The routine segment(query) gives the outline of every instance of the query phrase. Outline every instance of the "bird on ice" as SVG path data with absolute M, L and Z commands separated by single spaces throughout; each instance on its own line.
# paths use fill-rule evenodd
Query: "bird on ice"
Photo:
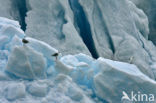
M 53 55 L 56 59 L 56 61 L 59 54 L 59 52 L 56 53 L 52 54 L 52 57 Z
M 30 42 L 26 39 L 24 38 L 26 38 L 25 36 L 22 40 L 23 44 L 26 44 Z

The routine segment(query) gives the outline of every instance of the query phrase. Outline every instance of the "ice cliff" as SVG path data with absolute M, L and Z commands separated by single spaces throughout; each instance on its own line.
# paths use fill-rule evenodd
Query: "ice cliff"
M 130 91 L 138 91 L 149 94 L 150 93 L 156 94 L 156 82 L 154 81 L 156 78 L 156 50 L 155 43 L 156 39 L 155 28 L 155 15 L 154 10 L 155 0 L 74 0 L 45 0 L 19 0 L 0 0 L 0 16 L 5 18 L 0 18 L 0 102 L 5 103 L 32 103 L 73 103 L 103 103 L 107 102 L 114 103 L 120 103 L 121 101 L 123 91 L 130 94 Z M 61 53 L 56 61 L 51 55 L 59 51 Z M 21 40 L 23 39 L 26 34 L 29 44 L 23 45 Z
M 151 76 L 153 76 L 152 75 L 149 70 L 149 65 L 156 60 L 155 50 L 156 50 L 155 46 L 150 42 L 146 40 L 148 36 L 149 31 L 148 26 L 148 20 L 146 16 L 143 11 L 137 8 L 132 2 L 125 0 L 120 0 L 116 1 L 112 0 L 99 1 L 89 0 L 91 1 L 84 0 L 80 0 L 80 2 L 86 13 L 88 19 L 90 23 L 92 29 L 92 33 L 95 43 L 98 52 L 100 56 L 106 57 L 112 55 L 112 59 L 127 62 L 129 61 L 129 58 L 134 57 L 133 62 L 135 64 L 142 69 L 141 71 Z
M 156 43 L 156 34 L 155 36 L 156 28 L 155 30 L 156 24 L 156 20 L 155 22 L 156 15 L 156 11 L 155 13 L 156 9 L 155 7 L 156 5 L 156 1 L 154 0 L 147 0 L 149 1 L 145 0 L 130 0 L 134 2 L 132 3 L 135 3 L 137 7 L 141 9 L 145 12 L 149 19 L 149 27 L 150 31 L 149 35 L 149 39 L 153 41 L 155 45 Z
M 151 66 L 156 62 L 156 48 L 151 41 L 148 41 L 148 38 L 152 38 L 153 42 L 155 42 L 155 36 L 150 36 L 155 34 L 154 29 L 150 29 L 154 28 L 154 24 L 151 24 L 154 20 L 150 11 L 148 14 L 148 19 L 146 15 L 148 10 L 144 8 L 139 7 L 138 5 L 143 5 L 144 2 L 139 2 L 136 0 L 131 0 L 136 4 L 134 4 L 129 0 L 120 0 L 116 1 L 112 0 L 97 0 L 99 1 L 91 0 L 47 0 L 45 3 L 45 0 L 41 0 L 37 1 L 33 0 L 7 0 L 1 3 L 0 16 L 6 17 L 12 19 L 20 21 L 21 28 L 25 31 L 25 33 L 29 36 L 45 42 L 61 51 L 62 55 L 71 54 L 84 53 L 90 55 L 94 58 L 103 57 L 110 59 L 129 63 L 132 58 L 132 63 L 138 66 L 142 72 L 154 79 L 155 78 L 153 74 Z M 134 5 L 137 4 L 138 8 Z
M 122 92 L 130 93 L 132 91 L 139 91 L 146 94 L 152 93 L 156 96 L 156 82 L 140 71 L 138 67 L 132 64 L 109 60 L 101 57 L 96 60 L 89 56 L 85 54 L 80 53 L 80 54 L 71 55 L 59 56 L 57 60 L 53 57 L 51 55 L 59 51 L 44 42 L 29 37 L 25 38 L 30 42 L 27 44 L 22 44 L 22 39 L 25 35 L 23 31 L 20 28 L 18 22 L 14 21 L 4 18 L 0 18 L 0 81 L 0 102 L 3 103 L 109 103 L 120 103 L 123 95 Z M 153 64 L 153 69 L 156 69 Z M 155 100 L 152 101 L 155 102 Z

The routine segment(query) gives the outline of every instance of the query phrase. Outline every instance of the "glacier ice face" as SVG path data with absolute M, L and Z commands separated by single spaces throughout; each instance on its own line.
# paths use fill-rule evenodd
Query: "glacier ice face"
M 147 41 L 144 37 L 148 31 L 147 28 L 142 34 L 138 32 L 138 35 L 133 34 L 133 30 L 132 33 L 127 33 L 131 28 L 125 27 L 127 31 L 123 33 L 126 38 L 123 42 L 114 44 L 115 50 L 115 59 L 124 61 L 133 55 L 135 56 L 126 61 L 134 64 L 125 63 L 102 58 L 102 57 L 96 60 L 91 57 L 87 55 L 82 53 L 73 55 L 59 56 L 57 60 L 53 57 L 50 56 L 58 51 L 49 45 L 41 41 L 34 39 L 30 37 L 25 37 L 30 42 L 24 46 L 21 42 L 25 35 L 23 31 L 20 28 L 18 22 L 3 18 L 0 18 L 0 46 L 1 44 L 0 51 L 0 102 L 5 103 L 60 103 L 105 103 L 109 102 L 116 103 L 120 103 L 121 101 L 123 90 L 129 95 L 131 91 L 150 94 L 149 93 L 156 95 L 156 82 L 147 76 L 152 75 L 150 76 L 156 75 L 155 58 L 155 47 L 152 43 Z M 145 28 L 146 27 L 144 23 L 136 22 L 138 18 L 137 12 L 131 12 L 133 15 L 133 19 L 127 18 L 134 21 L 134 30 L 144 30 L 138 26 L 143 24 Z M 123 2 L 123 4 L 127 3 L 133 8 L 134 6 L 125 1 L 119 0 L 119 5 L 117 1 L 114 2 L 110 0 L 110 3 L 120 7 Z M 103 5 L 103 1 L 97 1 L 100 6 Z M 113 28 L 111 24 L 108 21 L 108 28 Z M 88 1 L 84 0 L 84 5 L 93 1 Z M 120 38 L 122 35 L 118 32 L 116 32 Z M 119 17 L 115 18 L 114 16 L 114 23 Z M 106 0 L 106 4 L 109 4 L 107 0 Z M 87 5 L 89 8 L 92 5 Z M 130 22 L 129 25 L 133 25 Z M 128 14 L 123 10 L 124 13 Z M 112 38 L 114 37 L 111 33 Z M 133 65 L 136 63 L 137 66 Z M 111 31 L 113 33 L 116 31 Z M 144 67 L 149 69 L 142 68 Z M 4 37 L 6 40 L 5 42 Z
M 148 36 L 149 31 L 148 28 L 148 20 L 146 16 L 143 11 L 139 9 L 131 2 L 127 0 L 120 0 L 116 1 L 112 0 L 99 1 L 89 0 L 91 1 L 85 0 L 81 0 L 79 1 L 85 12 L 86 17 L 87 17 L 90 24 L 91 29 L 96 48 L 100 56 L 117 60 L 127 62 L 131 62 L 130 58 L 133 58 L 132 63 L 137 65 L 142 72 L 146 74 L 152 78 L 155 78 L 152 72 L 151 71 L 150 65 L 156 60 L 155 50 L 156 50 L 155 46 L 150 42 L 146 40 Z
M 20 23 L 22 30 L 26 31 L 24 30 L 26 29 L 25 18 L 27 10 L 26 0 L 4 0 L 6 1 L 0 0 L 0 4 L 1 2 L 0 7 L 1 5 L 0 10 L 0 15 L 1 17 L 5 17 L 13 20 L 18 20 Z
M 33 0 L 7 0 L 5 1 L 0 1 L 2 6 L 1 7 L 0 14 L 1 12 L 0 16 L 5 17 L 19 21 L 22 29 L 26 32 L 26 34 L 32 37 L 43 41 L 51 45 L 51 46 L 55 46 L 58 50 L 63 52 L 63 54 L 71 54 L 80 53 L 82 52 L 86 54 L 91 55 L 87 47 L 86 47 L 74 26 L 73 13 L 69 5 L 68 0 L 62 0 L 58 1 L 54 0 L 47 0 L 49 1 L 45 2 L 42 0 L 39 3 Z M 70 48 L 72 47 L 73 49 Z
M 12 4 L 11 0 L 5 0 L 7 1 L 0 0 L 0 16 L 2 17 L 6 17 L 10 19 L 14 19 L 15 18 L 11 15 L 14 14 L 13 8 L 11 4 Z
M 148 39 L 149 29 L 149 23 L 148 19 L 146 15 L 142 10 L 137 8 L 135 5 L 136 4 L 131 3 L 133 2 L 128 1 L 128 5 L 131 11 L 131 13 L 135 23 L 135 25 L 138 31 L 143 35 L 145 39 Z
M 82 52 L 86 54 L 92 54 L 93 57 L 96 58 L 100 56 L 112 59 L 120 60 L 121 61 L 128 62 L 130 57 L 138 55 L 138 53 L 133 53 L 130 55 L 122 57 L 121 54 L 125 52 L 131 52 L 136 51 L 136 49 L 131 42 L 132 41 L 136 43 L 134 45 L 140 46 L 139 47 L 141 55 L 143 54 L 147 55 L 146 60 L 139 61 L 141 56 L 139 57 L 135 57 L 137 62 L 136 64 L 142 68 L 147 69 L 151 63 L 150 57 L 152 60 L 156 60 L 156 58 L 154 54 L 155 50 L 151 50 L 150 46 L 155 48 L 152 44 L 145 40 L 143 40 L 148 38 L 149 31 L 148 24 L 148 20 L 146 16 L 143 11 L 137 8 L 133 3 L 128 0 L 120 0 L 119 2 L 109 1 L 92 1 L 79 0 L 80 2 L 79 4 L 77 0 L 62 0 L 58 1 L 52 0 L 45 2 L 41 0 L 40 3 L 32 0 L 22 0 L 24 1 L 16 0 L 11 1 L 7 0 L 1 4 L 4 5 L 8 5 L 7 7 L 3 6 L 1 16 L 6 15 L 3 13 L 8 13 L 6 17 L 10 18 L 10 15 L 13 19 L 21 21 L 25 22 L 27 25 L 26 33 L 30 36 L 41 40 L 51 45 L 51 46 L 55 46 L 58 50 L 63 52 L 62 55 L 71 53 L 73 54 Z M 152 0 L 148 1 L 150 2 L 144 1 L 133 0 L 138 7 L 143 9 L 149 18 L 150 31 L 152 27 L 152 31 L 150 33 L 154 34 L 154 25 L 153 6 L 146 8 L 150 5 L 155 5 L 155 2 Z M 124 42 L 125 42 L 131 46 L 129 46 L 131 50 L 125 51 L 120 51 L 126 49 Z M 13 13 L 19 17 L 15 17 L 13 15 L 9 14 L 10 8 L 13 8 L 12 12 L 15 12 Z M 118 48 L 120 44 L 122 45 L 122 48 Z M 144 66 L 141 66 L 141 62 L 143 62 Z M 21 17 L 22 15 L 25 16 L 27 11 L 27 16 Z M 145 72 L 149 70 L 141 70 Z M 24 23 L 19 23 L 23 26 Z M 150 36 L 153 40 L 155 38 Z M 143 7 L 145 4 L 148 6 Z M 20 9 L 22 6 L 22 10 Z
M 26 30 L 26 34 L 31 37 L 41 40 L 49 44 L 54 47 L 55 47 L 64 54 L 73 54 L 82 52 L 87 54 L 90 55 L 90 54 L 87 48 L 84 44 L 78 33 L 75 28 L 73 24 L 73 14 L 71 10 L 69 5 L 68 0 L 49 0 L 46 2 L 43 0 L 39 0 L 41 1 L 37 2 L 33 0 L 28 0 L 28 2 L 27 2 L 30 6 L 31 10 L 28 11 L 26 19 L 27 28 Z
M 156 1 L 154 0 L 147 0 L 149 1 L 145 0 L 140 0 L 142 1 L 138 0 L 131 0 L 132 2 L 136 4 L 136 6 L 144 11 L 148 17 L 149 21 L 149 30 L 150 28 L 149 40 L 153 41 L 154 44 L 156 44 L 156 34 L 155 36 L 156 28 L 155 30 L 156 26 L 155 27 L 156 24 L 155 19 L 156 15 L 155 10 L 156 10 L 155 5 L 156 7 Z

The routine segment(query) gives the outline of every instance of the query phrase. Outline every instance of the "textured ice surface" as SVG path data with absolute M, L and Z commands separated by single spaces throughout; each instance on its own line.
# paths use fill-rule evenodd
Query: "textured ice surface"
M 121 99 L 123 95 L 121 94 L 123 90 L 124 91 L 130 94 L 132 90 L 137 93 L 138 91 L 142 93 L 148 94 L 152 94 L 151 93 L 155 95 L 156 93 L 156 87 L 155 89 L 156 82 L 153 80 L 149 79 L 149 77 L 148 77 L 141 72 L 140 71 L 135 65 L 128 64 L 126 63 L 118 62 L 106 59 L 100 58 L 96 61 L 100 62 L 101 72 L 99 72 L 96 76 L 95 74 L 94 80 L 96 92 L 97 95 L 102 98 L 108 98 L 105 100 L 107 100 L 111 103 L 120 103 Z M 108 80 L 108 78 L 111 78 L 111 80 Z M 112 94 L 112 90 L 116 92 L 114 92 Z M 149 88 L 150 86 L 150 90 Z M 134 89 L 135 87 L 135 91 Z M 109 93 L 109 97 L 108 95 Z
M 56 60 L 50 55 L 58 51 L 47 44 L 41 41 L 28 37 L 25 39 L 29 40 L 29 44 L 23 45 L 20 40 L 23 38 L 24 34 L 19 28 L 18 22 L 11 21 L 0 17 L 1 25 L 0 34 L 0 38 L 4 37 L 9 38 L 7 42 L 0 43 L 2 47 L 0 50 L 0 84 L 0 102 L 5 103 L 14 103 L 18 102 L 23 103 L 57 103 L 101 103 L 99 102 L 105 103 L 106 101 L 111 102 L 117 101 L 120 102 L 122 95 L 123 90 L 129 93 L 131 90 L 135 91 L 139 91 L 145 93 L 151 93 L 155 94 L 155 88 L 156 82 L 152 80 L 141 72 L 136 66 L 131 64 L 114 61 L 102 58 L 100 58 L 97 60 L 92 59 L 91 57 L 84 54 L 71 55 L 61 56 Z M 151 68 L 155 68 L 154 62 Z M 10 30 L 10 26 L 12 27 Z
M 10 19 L 14 19 L 14 17 L 12 16 L 14 13 L 14 11 L 11 0 L 4 0 L 6 1 L 0 0 L 0 16 L 2 17 L 6 17 Z
M 19 47 L 18 45 L 18 47 L 14 47 L 9 57 L 8 62 L 6 69 L 9 73 L 13 73 L 15 76 L 20 77 L 26 79 L 43 78 L 47 77 L 46 76 L 45 73 L 46 65 L 46 61 L 41 53 L 40 53 L 36 51 L 31 48 L 24 45 L 24 46 Z
M 25 96 L 25 91 L 26 93 L 25 89 L 25 85 L 22 83 L 13 83 L 9 85 L 8 85 L 6 89 L 6 98 L 11 101 L 17 99 L 26 97 Z
M 3 16 L 14 19 L 19 21 L 23 28 L 24 23 L 26 23 L 25 27 L 27 35 L 45 42 L 56 48 L 64 54 L 73 54 L 81 52 L 90 55 L 91 53 L 94 58 L 101 57 L 127 62 L 131 61 L 132 63 L 137 65 L 141 70 L 143 72 L 154 78 L 152 74 L 149 70 L 150 66 L 152 62 L 156 62 L 156 57 L 155 53 L 156 49 L 154 45 L 146 39 L 149 38 L 155 40 L 155 21 L 154 23 L 155 17 L 154 9 L 155 1 L 153 0 L 133 0 L 137 7 L 129 0 L 120 0 L 116 1 L 112 0 L 99 1 L 89 0 L 47 0 L 46 2 L 43 0 L 39 0 L 39 2 L 32 0 L 6 0 L 1 3 L 2 7 L 1 5 L 0 15 Z M 6 38 L 4 35 L 1 39 L 5 38 Z M 149 18 L 149 23 L 147 22 Z M 144 56 L 142 59 L 142 54 Z
M 23 30 L 25 31 L 26 28 L 25 19 L 26 14 L 27 10 L 26 0 L 4 0 L 6 1 L 0 0 L 0 15 L 1 17 L 5 17 L 10 19 L 19 21 L 22 29 Z
M 148 20 L 146 16 L 143 11 L 139 9 L 131 2 L 127 0 L 116 0 L 118 1 L 110 0 L 105 0 L 101 1 L 89 0 L 91 1 L 85 0 L 79 0 L 80 3 L 84 10 L 90 24 L 91 29 L 96 48 L 100 56 L 117 60 L 127 62 L 131 62 L 132 64 L 136 64 L 142 72 L 146 74 L 152 78 L 154 78 L 154 76 L 152 72 L 150 67 L 151 63 L 156 61 L 156 55 L 155 53 L 156 49 L 154 45 L 150 42 L 146 40 L 148 36 L 149 31 L 148 26 Z
M 73 54 L 82 52 L 90 55 L 90 54 L 87 48 L 80 37 L 73 24 L 73 14 L 71 10 L 69 5 L 68 0 L 47 0 L 46 2 L 43 0 L 41 0 L 37 2 L 33 0 L 28 0 L 28 4 L 30 5 L 31 10 L 27 13 L 26 22 L 27 25 L 26 34 L 31 37 L 41 40 L 47 43 L 56 48 L 64 54 Z
M 27 45 L 22 45 L 21 40 L 24 36 L 24 32 L 19 29 L 20 27 L 18 23 L 19 22 L 12 21 L 4 18 L 0 18 L 0 23 L 1 27 L 0 32 L 0 38 L 2 38 L 0 44 L 1 44 L 0 53 L 0 87 L 0 102 L 5 103 L 18 103 L 16 102 L 25 103 L 79 103 L 91 103 L 95 102 L 90 98 L 90 96 L 84 93 L 86 92 L 82 90 L 72 79 L 72 78 L 67 75 L 63 75 L 74 69 L 72 69 L 64 63 L 60 61 L 55 62 L 55 58 L 50 56 L 53 54 L 57 52 L 59 52 L 58 51 L 47 44 L 41 41 L 39 41 L 35 39 L 29 38 L 25 38 L 31 42 Z M 52 71 L 52 75 L 48 75 L 48 68 L 52 69 L 56 69 Z M 7 42 L 3 41 L 4 35 L 7 41 L 8 40 Z
M 51 46 L 55 46 L 58 50 L 63 52 L 63 54 L 71 54 L 80 53 L 82 52 L 87 54 L 90 55 L 89 51 L 83 42 L 77 30 L 75 29 L 74 24 L 73 13 L 69 5 L 68 0 L 47 0 L 46 2 L 43 0 L 39 0 L 41 1 L 37 2 L 33 0 L 4 0 L 6 1 L 0 0 L 0 16 L 9 18 L 10 19 L 18 20 L 20 22 L 21 28 L 27 32 L 25 33 L 31 37 L 41 40 L 51 45 Z
M 23 45 L 21 41 L 25 34 L 20 28 L 19 24 L 17 22 L 3 18 L 0 18 L 0 102 L 3 103 L 107 103 L 106 101 L 113 103 L 121 103 L 122 93 L 124 90 L 129 95 L 131 91 L 150 94 L 149 93 L 156 95 L 156 82 L 147 76 L 152 76 L 156 75 L 155 68 L 155 46 L 149 42 L 142 36 L 143 34 L 138 33 L 138 37 L 135 35 L 129 34 L 129 36 L 125 34 L 126 39 L 119 45 L 117 45 L 119 50 L 115 55 L 119 58 L 124 61 L 126 55 L 128 60 L 130 56 L 128 55 L 134 53 L 136 55 L 126 62 L 134 63 L 134 64 L 125 63 L 102 58 L 102 57 L 96 60 L 89 56 L 81 53 L 80 54 L 61 56 L 60 54 L 57 60 L 53 57 L 50 56 L 58 51 L 47 44 L 41 41 L 29 37 L 25 37 L 30 43 Z M 123 3 L 122 0 L 109 2 L 114 4 Z M 100 5 L 104 4 L 103 1 L 96 1 Z M 143 48 L 138 41 L 140 41 L 144 44 Z M 116 33 L 120 37 L 122 37 L 118 31 Z M 143 29 L 136 26 L 137 29 L 141 30 Z M 141 25 L 135 22 L 134 22 L 135 25 Z M 145 36 L 148 30 L 144 32 Z M 114 16 L 114 20 L 118 20 Z M 122 30 L 132 29 L 127 27 L 127 29 Z M 108 26 L 112 29 L 111 25 Z M 133 25 L 130 22 L 129 25 Z M 134 65 L 136 63 L 138 67 Z M 129 4 L 133 7 L 134 5 Z M 85 0 L 83 4 L 85 5 Z M 88 7 L 92 6 L 90 4 Z
M 154 0 L 147 0 L 149 1 L 145 0 L 130 0 L 132 1 L 136 4 L 138 8 L 142 9 L 146 14 L 148 16 L 149 22 L 149 28 L 150 30 L 149 39 L 152 40 L 155 45 L 156 43 L 156 23 L 155 19 L 156 17 L 156 11 L 155 13 L 156 9 L 155 7 L 156 5 L 156 1 Z

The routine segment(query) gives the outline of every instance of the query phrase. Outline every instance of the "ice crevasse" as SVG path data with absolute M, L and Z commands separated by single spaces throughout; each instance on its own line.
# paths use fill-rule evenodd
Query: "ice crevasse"
M 141 72 L 136 65 L 106 59 L 101 57 L 96 60 L 89 56 L 85 54 L 68 55 L 62 56 L 60 54 L 57 60 L 53 57 L 51 55 L 59 51 L 56 49 L 41 41 L 29 37 L 25 38 L 30 42 L 27 44 L 22 44 L 22 38 L 24 38 L 25 34 L 20 28 L 18 22 L 1 17 L 0 20 L 0 103 L 120 103 L 123 95 L 122 92 L 130 93 L 132 91 L 150 94 L 151 93 L 156 94 L 156 82 Z M 154 99 L 153 103 L 156 102 Z M 152 67 L 155 68 L 155 66 Z

